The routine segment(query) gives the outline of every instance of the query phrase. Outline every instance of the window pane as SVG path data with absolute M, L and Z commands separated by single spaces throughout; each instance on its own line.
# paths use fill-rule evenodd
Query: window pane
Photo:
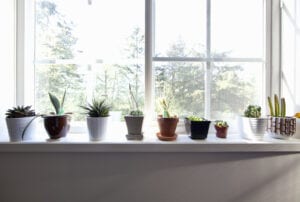
M 263 0 L 216 0 L 212 0 L 211 7 L 211 12 L 212 16 L 211 23 L 211 35 L 212 54 L 220 54 L 225 53 L 231 57 L 247 57 L 245 58 L 254 57 L 263 57 L 263 25 L 264 20 L 263 13 Z
M 247 105 L 252 104 L 256 104 L 262 106 L 262 99 L 264 91 L 264 84 L 263 63 L 213 63 L 212 72 L 211 97 L 211 118 L 214 119 L 226 118 L 233 119 L 238 115 L 243 113 Z
M 199 56 L 203 56 L 205 52 L 206 42 L 206 0 L 156 0 L 155 3 L 155 56 L 174 57 L 184 57 L 188 56 L 192 57 Z M 175 44 L 180 44 L 182 49 L 185 51 L 172 51 Z
M 204 77 L 205 63 L 178 62 L 162 62 L 160 63 L 154 63 L 155 73 L 155 90 L 156 112 L 161 114 L 161 110 L 159 106 L 159 100 L 163 97 L 167 98 L 171 102 L 171 106 L 170 110 L 172 114 L 175 114 L 180 116 L 191 115 L 195 115 L 204 116 Z
M 138 0 L 129 0 L 125 1 L 121 0 L 90 1 L 84 0 L 36 0 L 35 62 L 36 94 L 37 110 L 42 111 L 45 109 L 49 110 L 50 102 L 46 92 L 52 92 L 61 95 L 65 88 L 68 88 L 68 97 L 71 103 L 69 111 L 79 110 L 78 106 L 84 104 L 86 99 L 90 100 L 94 96 L 106 98 L 109 103 L 113 106 L 113 110 L 127 112 L 130 108 L 128 100 L 128 86 L 130 82 L 142 110 L 144 101 L 144 12 L 145 8 L 144 1 Z M 80 119 L 80 115 L 76 115 L 77 118 Z

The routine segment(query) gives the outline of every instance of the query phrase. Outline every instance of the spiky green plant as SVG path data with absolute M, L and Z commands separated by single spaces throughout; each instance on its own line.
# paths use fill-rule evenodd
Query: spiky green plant
M 33 106 L 23 106 L 23 105 L 21 106 L 14 107 L 12 108 L 7 110 L 6 115 L 5 113 L 7 119 L 8 118 L 18 118 L 27 117 L 31 117 L 36 115 L 34 110 L 30 108 Z
M 93 99 L 91 104 L 89 103 L 88 102 L 87 106 L 80 106 L 81 108 L 85 110 L 85 114 L 90 117 L 105 117 L 109 116 L 109 112 L 111 107 L 105 103 L 105 100 L 99 100 Z
M 278 95 L 276 93 L 274 96 L 274 106 L 275 110 L 273 110 L 273 105 L 272 101 L 270 97 L 268 97 L 268 102 L 270 113 L 271 116 L 280 117 L 285 117 L 286 115 L 286 105 L 285 98 L 281 98 L 279 99 Z M 279 101 L 280 100 L 280 104 Z
M 64 113 L 64 108 L 63 108 L 65 100 L 66 92 L 66 90 L 65 90 L 61 100 L 60 102 L 59 99 L 53 94 L 49 92 L 49 97 L 52 104 L 55 110 L 55 114 L 58 115 L 63 115 Z
M 250 118 L 259 118 L 261 115 L 261 107 L 257 105 L 248 105 L 248 106 L 244 113 L 244 116 Z

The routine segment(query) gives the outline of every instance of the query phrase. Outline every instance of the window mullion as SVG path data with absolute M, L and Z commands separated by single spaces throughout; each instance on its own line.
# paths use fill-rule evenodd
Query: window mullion
M 210 62 L 211 54 L 211 0 L 207 0 L 206 14 L 206 18 L 207 22 L 206 23 L 206 54 L 208 59 L 209 57 L 209 61 L 206 62 L 205 81 L 205 105 L 205 112 L 204 114 L 207 119 L 210 119 L 211 115 L 210 113 L 211 109 L 210 110 L 211 106 L 211 60 Z
M 152 58 L 154 46 L 154 22 L 155 24 L 154 17 L 154 0 L 145 0 L 145 114 L 146 112 L 148 118 L 150 119 L 153 115 L 154 108 L 153 99 L 153 94 L 154 96 L 153 89 L 153 78 L 152 74 L 153 74 L 152 62 Z

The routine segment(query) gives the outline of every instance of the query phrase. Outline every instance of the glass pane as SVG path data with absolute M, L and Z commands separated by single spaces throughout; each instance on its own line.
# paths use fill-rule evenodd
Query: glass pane
M 205 52 L 206 46 L 206 0 L 156 0 L 155 3 L 155 56 L 172 57 L 188 57 L 203 56 Z M 184 50 L 182 51 L 177 51 L 173 50 L 175 48 Z
M 225 54 L 228 57 L 240 57 L 244 58 L 255 57 L 263 58 L 263 28 L 264 24 L 263 9 L 263 0 L 216 0 L 212 0 L 211 7 L 211 13 L 212 17 L 211 22 L 211 39 L 212 53 L 215 55 Z
M 36 99 L 38 111 L 49 110 L 49 100 L 46 92 L 51 92 L 61 95 L 65 88 L 68 88 L 68 94 L 71 104 L 70 111 L 78 110 L 78 106 L 84 104 L 86 99 L 91 100 L 93 96 L 104 97 L 113 106 L 113 110 L 121 111 L 125 114 L 130 108 L 128 92 L 130 82 L 142 110 L 144 101 L 144 12 L 145 8 L 144 1 L 138 0 L 105 0 L 101 1 L 91 0 L 36 0 L 36 22 L 35 45 L 35 57 Z M 76 115 L 78 119 L 83 116 Z
M 238 115 L 242 114 L 248 104 L 256 104 L 262 106 L 262 102 L 264 94 L 264 69 L 262 63 L 213 63 L 212 72 L 211 95 L 211 119 L 234 119 Z
M 204 116 L 204 77 L 205 63 L 173 62 L 160 62 L 154 63 L 155 73 L 155 90 L 156 112 L 161 114 L 161 109 L 159 105 L 159 100 L 164 97 L 171 101 L 171 105 L 170 110 L 172 114 L 175 114 L 179 116 L 196 115 L 200 116 Z

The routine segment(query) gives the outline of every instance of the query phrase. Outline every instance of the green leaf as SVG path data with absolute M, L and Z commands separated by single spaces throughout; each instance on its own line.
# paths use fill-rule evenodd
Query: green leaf
M 50 100 L 52 104 L 55 109 L 55 111 L 57 115 L 60 114 L 61 110 L 60 107 L 60 103 L 57 97 L 54 95 L 50 93 L 49 94 Z

